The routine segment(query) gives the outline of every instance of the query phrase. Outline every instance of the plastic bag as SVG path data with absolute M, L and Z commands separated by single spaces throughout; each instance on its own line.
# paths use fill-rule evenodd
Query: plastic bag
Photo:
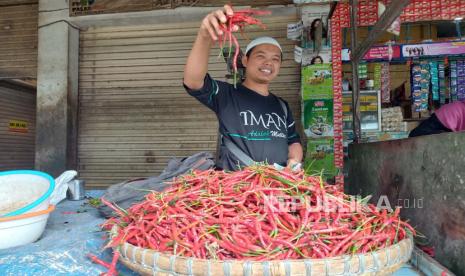
M 132 179 L 109 187 L 105 192 L 103 196 L 106 200 L 116 204 L 125 210 L 135 203 L 143 200 L 146 194 L 147 194 L 151 191 L 161 191 L 168 186 L 165 183 L 173 178 L 188 172 L 193 169 L 200 170 L 206 170 L 214 167 L 213 155 L 207 152 L 201 152 L 186 158 L 174 158 L 169 161 L 167 166 L 163 172 L 158 176 L 156 176 L 145 178 Z M 98 209 L 101 214 L 106 217 L 111 217 L 113 212 L 107 205 L 101 205 Z
M 63 172 L 60 176 L 55 179 L 55 188 L 51 196 L 50 200 L 50 204 L 56 205 L 64 199 L 66 198 L 66 193 L 68 189 L 68 183 L 74 179 L 77 176 L 78 172 L 73 170 L 70 170 Z

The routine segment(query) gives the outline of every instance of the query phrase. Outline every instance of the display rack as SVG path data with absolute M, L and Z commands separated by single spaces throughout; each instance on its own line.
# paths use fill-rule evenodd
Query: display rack
M 359 61 L 382 33 L 386 30 L 399 15 L 402 23 L 409 22 L 441 20 L 452 20 L 465 16 L 465 1 L 461 0 L 386 0 L 381 1 L 388 7 L 380 18 L 377 7 L 377 1 L 365 0 L 351 0 L 350 3 L 344 2 L 332 2 L 331 12 L 331 34 L 334 101 L 334 139 L 335 165 L 342 173 L 344 153 L 343 152 L 343 116 L 342 83 L 342 61 L 341 57 L 342 43 L 342 28 L 346 28 L 351 26 L 351 19 L 354 24 L 352 33 L 356 35 L 356 30 L 358 26 L 374 26 L 368 35 L 367 39 L 358 44 L 356 36 L 352 38 L 353 57 L 352 62 L 354 63 L 353 68 L 357 68 Z M 360 132 L 360 112 L 359 108 L 360 104 L 360 92 L 358 87 L 354 87 L 353 100 L 354 125 L 355 142 L 359 142 Z M 336 178 L 336 184 L 343 185 L 344 178 L 341 172 Z M 358 83 L 358 79 L 357 74 L 354 74 L 354 83 Z
M 362 132 L 378 132 L 382 131 L 381 122 L 381 99 L 379 90 L 362 90 L 360 98 L 360 109 L 361 115 L 360 119 L 361 123 L 361 128 Z M 343 91 L 343 132 L 352 132 L 353 130 L 352 121 L 353 123 L 352 104 L 352 91 Z

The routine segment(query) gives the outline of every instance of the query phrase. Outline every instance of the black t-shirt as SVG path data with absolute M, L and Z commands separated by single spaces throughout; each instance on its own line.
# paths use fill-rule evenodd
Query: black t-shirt
M 214 80 L 207 74 L 205 78 L 204 85 L 200 90 L 193 90 L 184 86 L 190 94 L 217 114 L 220 134 L 229 138 L 235 145 L 256 162 L 266 162 L 270 164 L 277 163 L 285 166 L 288 158 L 288 145 L 295 143 L 300 143 L 300 137 L 296 131 L 294 119 L 286 101 L 287 117 L 277 96 L 271 94 L 264 96 L 239 84 L 235 89 L 233 85 L 225 82 Z M 226 170 L 236 170 L 240 166 L 244 166 L 223 144 L 220 148 L 220 157 L 217 166 Z

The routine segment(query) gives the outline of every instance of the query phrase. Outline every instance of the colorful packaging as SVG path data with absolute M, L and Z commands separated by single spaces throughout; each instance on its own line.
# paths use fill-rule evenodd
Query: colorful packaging
M 358 67 L 359 73 L 359 77 L 360 79 L 364 79 L 368 78 L 368 68 L 366 63 L 360 63 Z
M 377 89 L 381 89 L 381 63 L 375 63 L 374 66 L 374 89 L 379 90 Z
M 322 174 L 325 179 L 332 178 L 337 174 L 337 170 L 335 166 L 334 149 L 334 138 L 328 138 L 326 139 L 309 139 L 307 143 L 307 149 L 305 158 L 304 163 L 304 168 L 307 173 L 312 174 Z
M 449 98 L 449 102 L 450 100 L 450 96 L 447 95 L 446 83 L 445 74 L 445 67 L 444 62 L 440 61 L 438 63 L 438 72 L 439 84 L 439 88 L 440 104 L 442 105 L 446 103 L 446 98 Z
M 451 61 L 450 64 L 450 93 L 451 101 L 456 101 L 457 99 L 457 65 L 456 61 Z
M 333 124 L 334 120 L 333 115 L 333 100 L 329 99 L 322 99 L 318 100 L 305 100 L 303 106 L 303 119 L 304 131 L 307 137 L 319 138 L 322 137 L 332 137 L 334 134 L 334 126 Z
M 314 99 L 333 99 L 333 86 L 332 71 L 331 64 L 316 64 L 314 65 L 310 65 L 302 68 L 302 96 L 303 100 Z
M 430 88 L 430 82 L 431 78 L 430 67 L 428 61 L 422 61 L 413 64 L 411 70 L 412 95 L 412 99 L 415 111 L 419 112 L 428 110 L 428 99 Z
M 431 61 L 429 62 L 431 77 L 431 88 L 433 101 L 438 101 L 440 100 L 439 87 L 439 78 L 438 63 L 435 61 Z
M 381 81 L 380 79 L 381 87 L 380 86 L 381 93 L 381 101 L 384 103 L 390 103 L 390 81 L 391 77 L 390 76 L 389 63 L 385 62 L 386 63 L 381 63 Z
M 461 101 L 465 100 L 465 60 L 457 60 L 456 65 L 456 90 L 457 100 Z

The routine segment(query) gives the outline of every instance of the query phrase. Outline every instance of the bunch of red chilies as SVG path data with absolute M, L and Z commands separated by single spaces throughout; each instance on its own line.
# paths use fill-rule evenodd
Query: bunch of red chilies
M 408 224 L 399 219 L 399 208 L 391 213 L 377 210 L 375 206 L 358 201 L 340 191 L 334 186 L 323 183 L 320 177 L 310 176 L 285 170 L 279 171 L 270 166 L 252 166 L 236 172 L 227 172 L 211 170 L 193 172 L 175 180 L 167 190 L 148 194 L 145 201 L 135 204 L 127 210 L 120 209 L 105 201 L 120 217 L 108 220 L 104 225 L 107 230 L 116 225 L 118 230 L 108 245 L 115 248 L 125 242 L 139 247 L 152 249 L 164 253 L 204 259 L 271 260 L 313 258 L 322 258 L 347 254 L 363 253 L 380 249 L 398 242 L 411 234 L 415 236 L 415 230 Z
M 220 27 L 223 32 L 223 35 L 219 37 L 218 42 L 222 53 L 225 46 L 228 41 L 229 45 L 229 58 L 232 54 L 233 44 L 234 44 L 233 66 L 234 84 L 235 85 L 237 81 L 237 61 L 240 51 L 240 47 L 237 39 L 233 33 L 234 29 L 236 25 L 244 36 L 244 30 L 247 25 L 257 25 L 265 29 L 266 27 L 261 21 L 253 17 L 253 15 L 261 16 L 262 15 L 268 15 L 272 13 L 269 11 L 264 11 L 249 9 L 244 9 L 242 10 L 234 11 L 232 16 L 227 16 L 227 21 L 225 24 L 221 24 Z

